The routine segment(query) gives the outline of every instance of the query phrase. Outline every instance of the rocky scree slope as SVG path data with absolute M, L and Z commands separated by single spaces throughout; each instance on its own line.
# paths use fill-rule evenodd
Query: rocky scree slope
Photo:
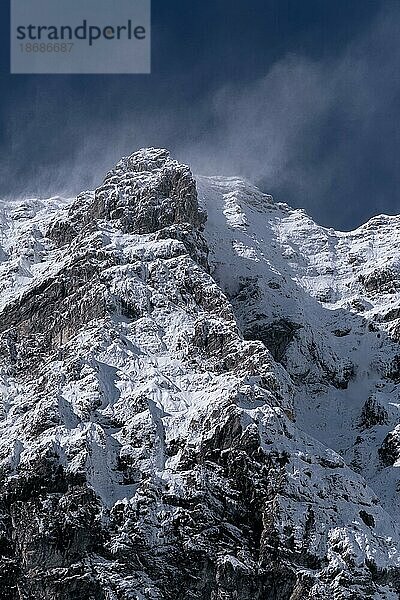
M 1 204 L 0 293 L 0 598 L 7 600 L 305 600 L 309 599 L 394 600 L 400 598 L 399 482 L 400 435 L 398 385 L 400 377 L 399 217 L 380 216 L 353 232 L 341 233 L 319 227 L 303 212 L 277 203 L 244 181 L 233 178 L 193 178 L 189 168 L 174 161 L 165 150 L 146 149 L 121 160 L 95 192 L 85 192 L 72 201 L 57 198 L 8 202 Z

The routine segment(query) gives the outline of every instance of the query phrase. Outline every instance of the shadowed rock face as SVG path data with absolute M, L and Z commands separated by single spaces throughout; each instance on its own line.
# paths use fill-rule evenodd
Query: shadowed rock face
M 383 425 L 388 423 L 389 419 L 387 410 L 381 405 L 379 403 L 375 397 L 368 398 L 363 407 L 360 417 L 359 425 L 364 429 L 368 429 L 377 425 Z
M 246 339 L 261 340 L 270 351 L 277 362 L 281 362 L 289 345 L 293 340 L 297 329 L 301 328 L 301 325 L 295 324 L 282 319 L 275 322 L 266 324 L 254 322 L 245 332 Z
M 393 466 L 400 457 L 400 429 L 398 426 L 394 431 L 389 433 L 385 438 L 379 450 L 379 456 L 382 462 L 385 467 Z
M 220 261 L 189 168 L 170 159 L 167 151 L 148 148 L 121 160 L 95 192 L 85 192 L 67 206 L 31 205 L 28 218 L 19 222 L 0 267 L 4 283 L 0 318 L 0 598 L 15 600 L 320 600 L 392 600 L 399 591 L 399 541 L 394 522 L 373 491 L 336 451 L 306 434 L 296 422 L 295 397 L 304 394 L 306 403 L 323 403 L 328 395 L 353 394 L 352 384 L 365 364 L 354 354 L 351 359 L 336 344 L 346 344 L 354 331 L 361 337 L 358 317 L 340 315 L 344 321 L 319 325 L 306 313 L 310 297 L 280 265 L 255 276 L 253 243 L 257 232 L 239 244 L 239 232 L 250 231 L 251 212 L 265 226 L 276 219 L 278 208 L 247 184 L 233 180 L 208 181 L 204 197 L 211 216 L 218 224 L 218 247 L 227 252 Z M 355 412 L 354 435 L 379 435 L 379 428 L 392 428 L 392 413 L 381 397 L 372 396 Z M 379 468 L 390 469 L 398 457 L 398 438 L 393 431 L 380 439 Z M 235 219 L 237 194 L 249 210 L 249 219 Z M 380 365 L 383 385 L 397 385 L 387 372 L 391 359 Z M 276 241 L 262 238 L 263 255 L 257 264 L 269 257 Z M 299 309 L 279 313 L 285 299 L 293 297 Z M 254 262 L 241 273 L 241 256 Z M 382 336 L 379 342 L 391 353 L 390 342 Z M 362 455 L 356 468 L 363 471 Z M 316 300 L 310 312 L 319 310 Z
M 384 269 L 375 269 L 369 273 L 360 276 L 360 281 L 367 292 L 371 294 L 389 292 L 395 292 L 399 286 L 399 273 L 393 269 L 386 268 Z
M 93 319 L 105 317 L 107 310 L 107 288 L 100 276 L 101 269 L 111 262 L 109 258 L 87 252 L 83 255 L 73 257 L 71 263 L 55 276 L 45 280 L 30 289 L 17 300 L 6 306 L 1 315 L 0 334 L 0 351 L 8 360 L 10 366 L 17 364 L 31 372 L 34 366 L 41 361 L 46 353 L 56 350 L 74 336 L 80 328 Z

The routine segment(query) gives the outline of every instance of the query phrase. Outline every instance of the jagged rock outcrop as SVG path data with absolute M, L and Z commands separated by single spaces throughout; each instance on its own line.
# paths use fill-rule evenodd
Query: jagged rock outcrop
M 387 411 L 383 405 L 379 403 L 379 402 L 375 396 L 370 396 L 367 400 L 364 405 L 360 417 L 359 424 L 361 428 L 366 429 L 379 425 L 383 425 L 387 424 L 389 420 L 389 416 Z
M 205 222 L 205 214 L 199 211 L 196 186 L 189 168 L 170 159 L 167 150 L 153 150 L 147 151 L 140 151 L 127 158 L 123 158 L 107 175 L 102 185 L 96 189 L 93 204 L 88 213 L 88 218 L 117 220 L 121 229 L 126 232 L 145 234 L 152 233 L 176 224 L 188 223 L 198 227 Z

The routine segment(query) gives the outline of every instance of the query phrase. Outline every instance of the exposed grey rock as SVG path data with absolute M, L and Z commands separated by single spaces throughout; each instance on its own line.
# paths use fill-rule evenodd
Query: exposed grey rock
M 400 355 L 396 354 L 391 360 L 388 365 L 385 373 L 388 378 L 396 383 L 400 382 Z
M 374 396 L 370 396 L 367 400 L 363 406 L 360 418 L 359 424 L 362 429 L 368 429 L 377 425 L 383 425 L 388 423 L 388 413 L 386 409 L 382 406 Z
M 396 429 L 388 434 L 385 438 L 378 452 L 382 463 L 385 467 L 389 467 L 394 465 L 396 461 L 400 458 L 400 428 L 396 426 Z
M 207 217 L 198 209 L 196 186 L 189 168 L 170 159 L 167 150 L 151 149 L 144 152 L 140 151 L 120 161 L 114 169 L 108 173 L 101 187 L 96 189 L 94 201 L 87 218 L 118 220 L 122 231 L 145 234 L 154 232 L 176 224 L 189 223 L 195 226 L 201 226 Z
M 245 330 L 245 335 L 246 339 L 255 340 L 261 340 L 265 345 L 269 349 L 276 361 L 281 362 L 289 345 L 293 341 L 296 331 L 302 326 L 283 319 L 281 319 L 271 323 L 255 322 Z
M 372 293 L 376 293 L 395 292 L 399 286 L 399 274 L 390 268 L 383 268 L 381 269 L 375 269 L 367 274 L 360 275 L 359 280 L 367 292 Z

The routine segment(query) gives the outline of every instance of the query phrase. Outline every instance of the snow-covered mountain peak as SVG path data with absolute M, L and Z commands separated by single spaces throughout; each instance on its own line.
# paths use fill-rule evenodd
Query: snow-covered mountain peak
M 338 232 L 318 226 L 305 212 L 277 202 L 240 178 L 194 178 L 189 168 L 172 159 L 166 150 L 149 148 L 122 159 L 95 190 L 82 193 L 74 200 L 34 200 L 4 204 L 1 209 L 0 430 L 1 517 L 0 538 L 0 587 L 11 599 L 75 600 L 190 600 L 281 600 L 310 599 L 392 600 L 399 597 L 400 557 L 398 479 L 400 451 L 398 383 L 400 379 L 398 268 L 398 217 L 377 217 L 354 232 Z
M 165 149 L 157 148 L 145 148 L 132 153 L 129 157 L 124 157 L 119 161 L 114 169 L 112 169 L 111 173 L 141 172 L 155 172 L 172 166 L 180 168 L 189 168 L 180 164 L 176 161 L 171 159 L 169 151 Z

